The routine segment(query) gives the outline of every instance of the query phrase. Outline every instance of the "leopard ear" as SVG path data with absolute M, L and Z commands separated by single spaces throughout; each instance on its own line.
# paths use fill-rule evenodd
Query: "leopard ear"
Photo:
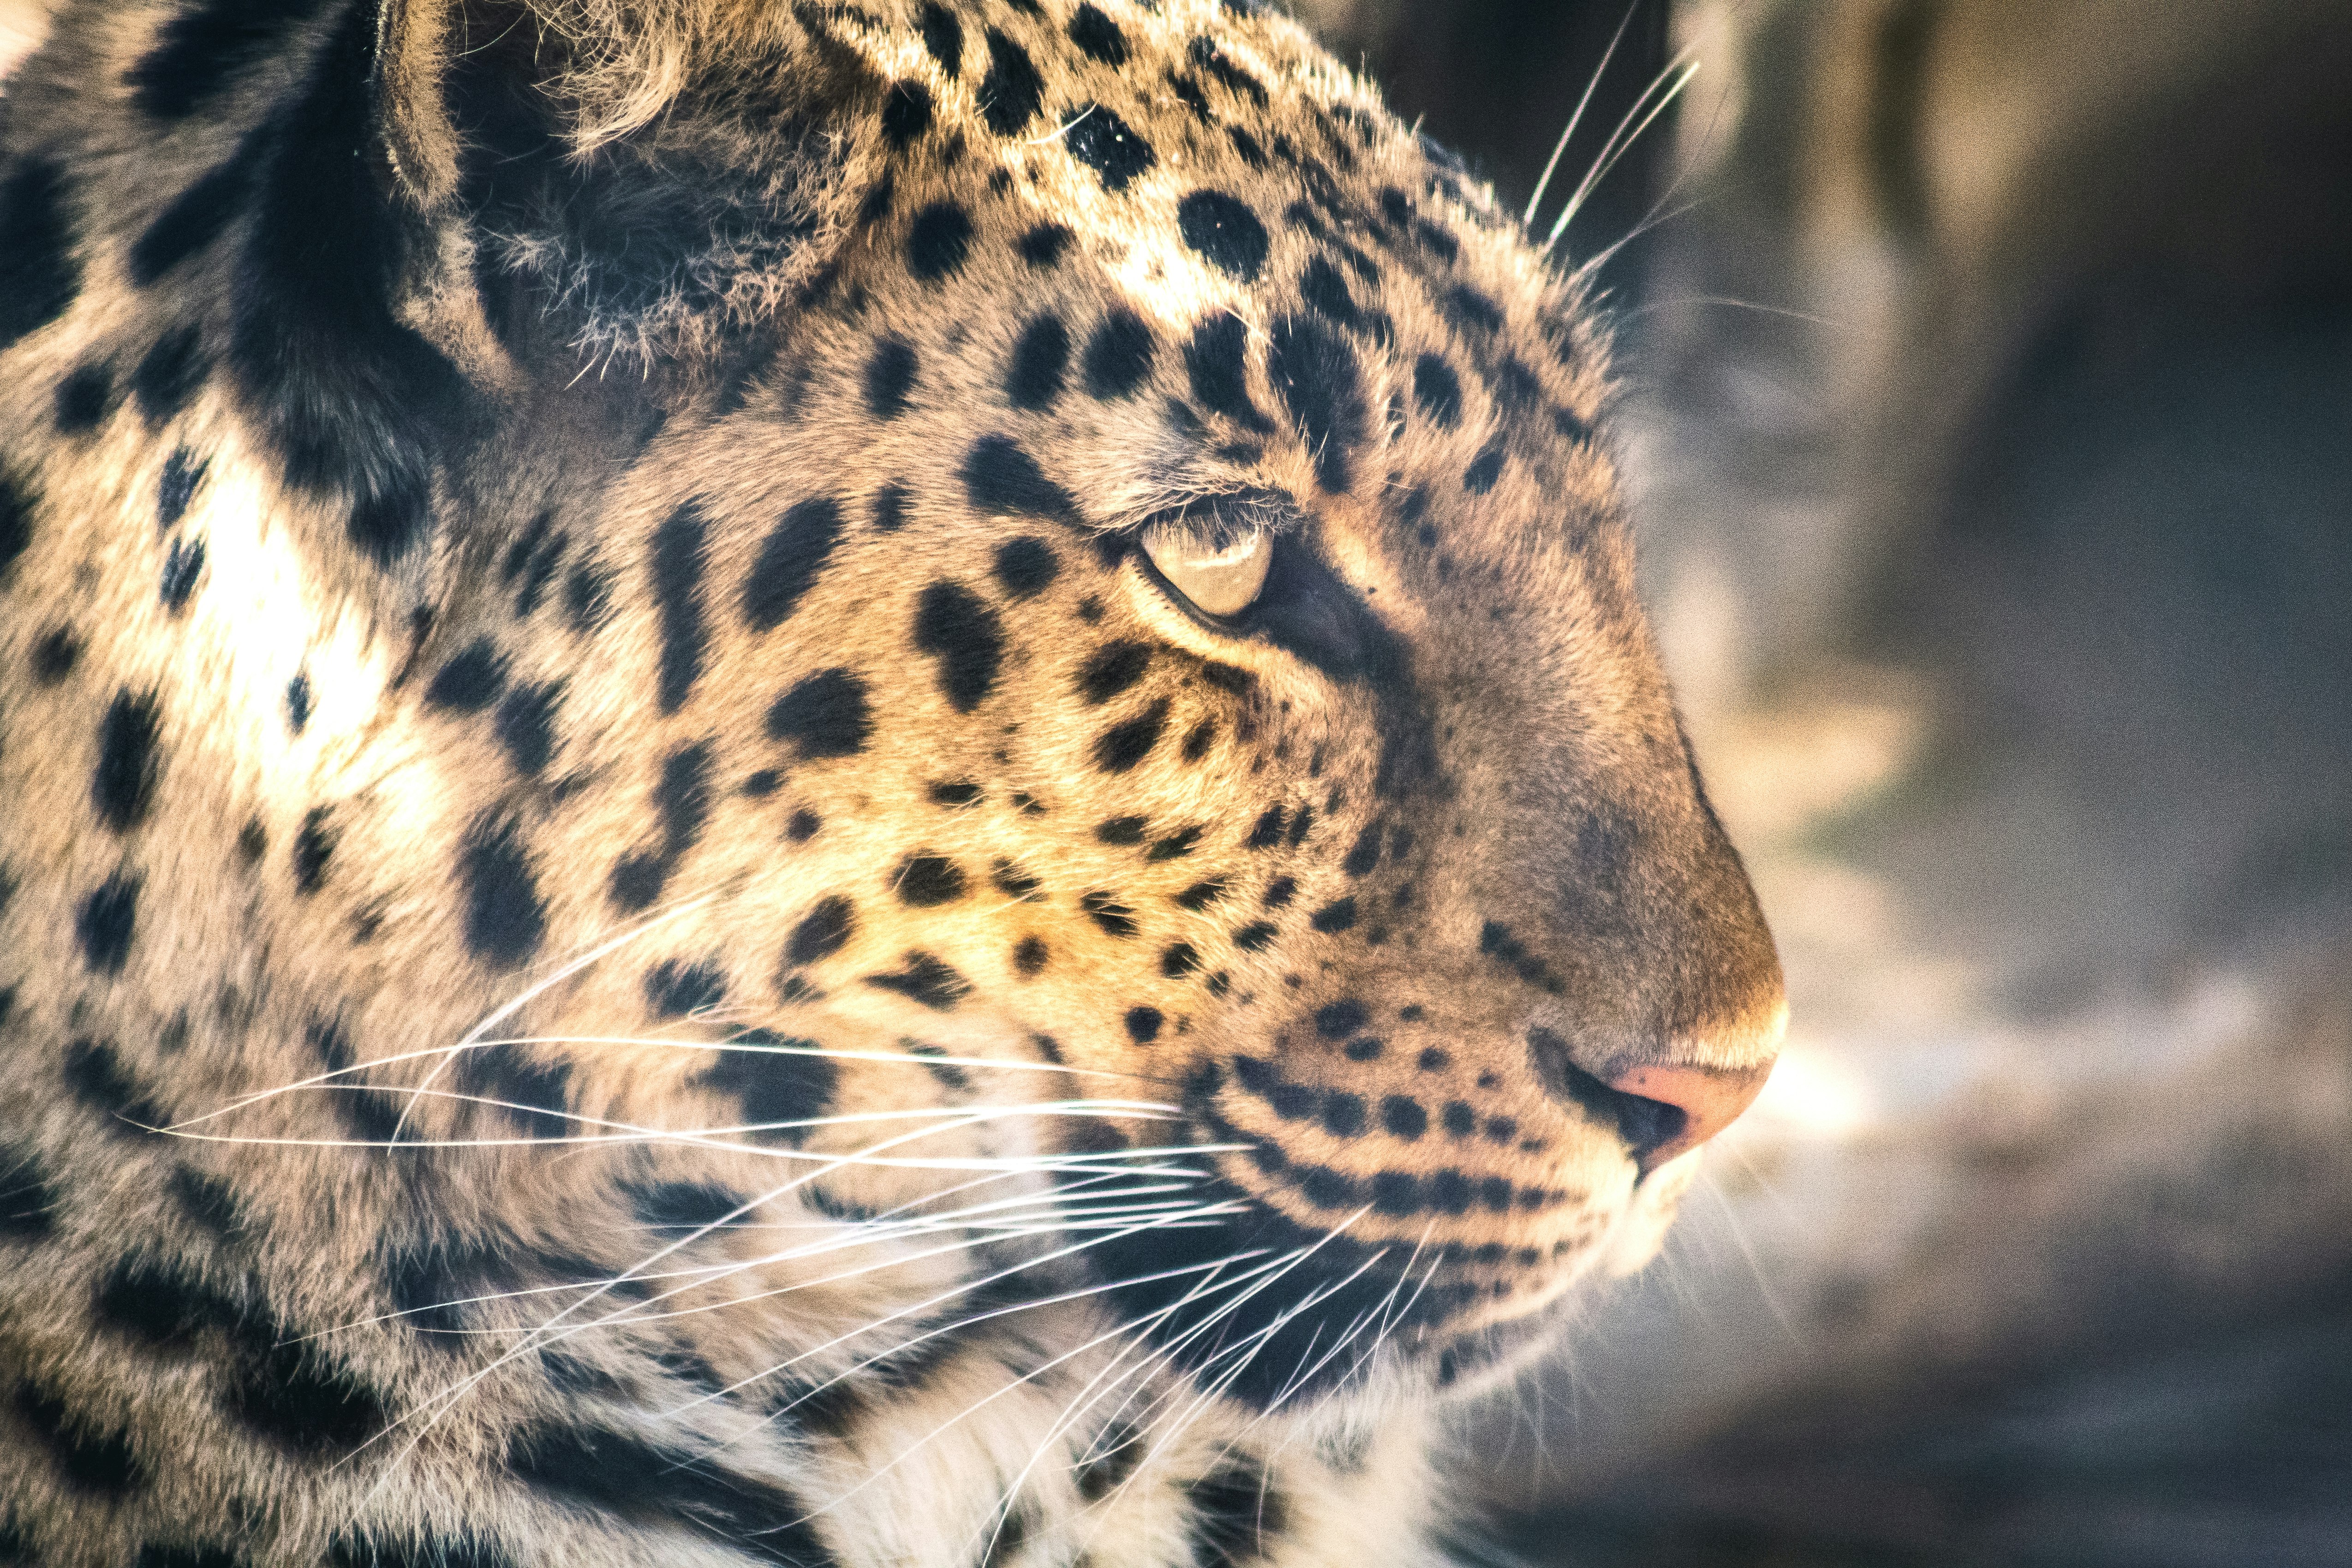
M 384 0 L 378 20 L 376 114 L 397 187 L 460 254 L 492 325 L 529 323 L 534 337 L 580 358 L 646 366 L 706 358 L 817 276 L 883 165 L 872 131 L 886 84 L 861 51 L 823 29 L 824 14 L 761 0 Z

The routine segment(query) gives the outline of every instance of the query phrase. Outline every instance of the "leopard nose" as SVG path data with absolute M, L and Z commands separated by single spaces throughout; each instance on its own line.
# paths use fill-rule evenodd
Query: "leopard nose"
M 1633 1067 L 1607 1081 L 1608 1091 L 1637 1104 L 1619 1103 L 1618 1117 L 1621 1126 L 1640 1129 L 1640 1135 L 1631 1137 L 1639 1164 L 1645 1172 L 1713 1138 L 1746 1111 L 1760 1092 L 1771 1069 L 1769 1063 L 1735 1068 L 1648 1064 Z

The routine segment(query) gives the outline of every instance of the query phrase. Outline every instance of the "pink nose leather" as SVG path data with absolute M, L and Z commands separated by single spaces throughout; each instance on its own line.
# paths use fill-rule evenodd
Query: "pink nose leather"
M 1713 1069 L 1700 1067 L 1648 1065 L 1635 1067 L 1609 1081 L 1610 1089 L 1671 1106 L 1683 1114 L 1679 1130 L 1647 1152 L 1641 1160 L 1643 1170 L 1651 1169 L 1711 1139 L 1738 1117 L 1756 1100 L 1770 1072 L 1769 1064 L 1744 1068 Z

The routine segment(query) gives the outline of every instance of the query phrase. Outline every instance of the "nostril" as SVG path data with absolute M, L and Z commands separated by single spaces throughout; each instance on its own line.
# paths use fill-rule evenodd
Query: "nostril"
M 1654 1152 L 1675 1141 L 1685 1130 L 1686 1115 L 1682 1108 L 1663 1099 L 1621 1091 L 1576 1064 L 1567 1040 L 1549 1030 L 1539 1027 L 1529 1030 L 1528 1039 L 1539 1076 L 1554 1095 L 1576 1104 L 1604 1125 L 1615 1128 L 1637 1161 L 1647 1166 Z
M 1681 1140 L 1688 1121 L 1687 1113 L 1678 1105 L 1616 1089 L 1570 1062 L 1563 1064 L 1560 1086 L 1570 1099 L 1607 1124 L 1613 1124 L 1637 1163 L 1647 1168 L 1656 1152 Z
M 1769 1065 L 1723 1069 L 1667 1065 L 1638 1065 L 1606 1081 L 1577 1065 L 1566 1040 L 1539 1027 L 1528 1032 L 1531 1053 L 1549 1089 L 1618 1131 L 1636 1162 L 1646 1171 L 1706 1141 L 1723 1130 L 1753 1102 L 1769 1074 Z

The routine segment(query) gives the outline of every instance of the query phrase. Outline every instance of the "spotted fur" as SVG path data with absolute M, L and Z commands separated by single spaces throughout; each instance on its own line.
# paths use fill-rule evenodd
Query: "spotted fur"
M 1707 807 L 1636 603 L 1605 428 L 1605 348 L 1575 288 L 1454 166 L 1279 16 L 1205 0 L 755 5 L 751 0 L 93 0 L 65 11 L 0 112 L 0 1557 L 176 1568 L 253 1563 L 1368 1564 L 1427 1561 L 1444 1518 L 1427 1437 L 1443 1393 L 1497 1378 L 1585 1281 L 1649 1256 L 1696 1155 L 1644 1168 L 1663 1108 L 1606 1086 L 1643 1062 L 1752 1072 L 1778 1034 L 1779 970 L 1741 870 Z M 1138 542 L 1171 517 L 1272 532 L 1273 569 L 1258 603 L 1222 622 L 1190 611 Z

